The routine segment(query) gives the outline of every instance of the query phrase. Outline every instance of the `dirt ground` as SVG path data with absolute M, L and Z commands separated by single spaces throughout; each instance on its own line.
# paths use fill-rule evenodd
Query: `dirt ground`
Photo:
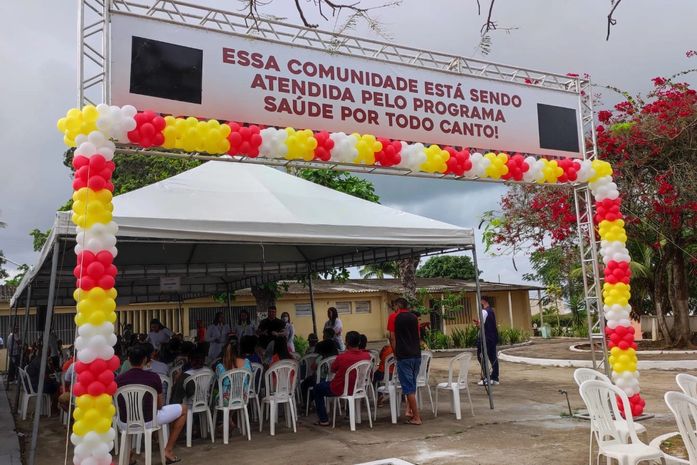
M 347 419 L 337 423 L 337 429 L 315 427 L 312 423 L 317 419 L 311 411 L 309 418 L 301 416 L 297 434 L 280 425 L 274 438 L 268 434 L 268 423 L 261 434 L 253 423 L 251 443 L 234 433 L 228 445 L 224 445 L 219 434 L 214 443 L 195 437 L 192 448 L 187 449 L 182 436 L 175 451 L 182 459 L 182 464 L 256 464 L 260 463 L 327 464 L 355 464 L 394 456 L 416 464 L 455 464 L 462 465 L 511 463 L 536 465 L 550 463 L 583 464 L 588 462 L 588 422 L 569 417 L 565 398 L 558 390 L 567 390 L 572 408 L 579 409 L 582 403 L 572 378 L 573 369 L 535 367 L 501 362 L 501 385 L 494 387 L 494 410 L 490 410 L 484 388 L 471 384 L 475 416 L 469 414 L 465 395 L 462 420 L 458 421 L 451 415 L 448 396 L 441 396 L 439 414 L 435 419 L 430 411 L 424 413 L 424 425 L 419 427 L 401 424 L 393 425 L 389 422 L 389 408 L 380 408 L 376 425 L 371 431 L 366 421 L 358 426 L 356 432 L 350 432 Z M 643 394 L 647 402 L 646 411 L 656 416 L 643 422 L 649 431 L 647 441 L 661 434 L 677 429 L 661 397 L 666 391 L 677 389 L 674 379 L 676 372 L 660 371 L 644 371 L 641 378 Z M 55 417 L 41 421 L 38 457 L 38 465 L 53 465 L 64 462 L 66 431 Z M 432 384 L 447 377 L 447 358 L 438 358 L 433 361 Z M 537 356 L 542 356 L 550 348 L 541 343 L 525 349 L 537 348 Z M 31 427 L 29 420 L 18 424 L 20 431 L 28 431 Z M 478 366 L 473 366 L 470 372 L 473 381 L 479 370 Z M 137 463 L 144 464 L 141 456 Z

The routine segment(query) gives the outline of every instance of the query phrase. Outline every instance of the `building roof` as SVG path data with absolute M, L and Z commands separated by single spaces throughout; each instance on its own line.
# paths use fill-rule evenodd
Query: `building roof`
M 395 294 L 404 294 L 404 288 L 399 279 L 351 279 L 344 282 L 325 280 L 313 280 L 313 294 L 335 294 L 339 293 L 360 294 L 382 292 L 387 292 Z M 428 293 L 453 292 L 474 292 L 476 289 L 474 281 L 443 278 L 416 278 L 416 289 L 425 289 Z M 480 281 L 481 292 L 545 289 L 538 286 Z M 292 282 L 287 282 L 288 289 L 283 291 L 283 295 L 301 295 L 306 294 L 310 291 L 304 283 Z M 252 291 L 248 288 L 236 291 L 236 295 L 250 295 Z

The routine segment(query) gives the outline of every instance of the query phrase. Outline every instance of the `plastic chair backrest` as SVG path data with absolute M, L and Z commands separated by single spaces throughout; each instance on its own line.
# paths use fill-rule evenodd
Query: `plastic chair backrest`
M 388 385 L 393 384 L 397 384 L 398 379 L 395 367 L 396 365 L 396 360 L 395 355 L 391 354 L 386 357 L 384 370 L 384 374 L 385 384 Z
M 242 407 L 247 405 L 251 386 L 252 373 L 244 368 L 236 368 L 222 373 L 218 378 L 218 407 L 225 408 Z M 229 395 L 225 396 L 224 392 L 229 392 Z
M 192 375 L 188 378 L 184 384 L 184 389 L 190 383 L 195 383 L 195 388 L 194 395 L 190 399 L 192 408 L 207 406 L 209 402 L 209 398 L 214 374 L 211 370 L 206 370 L 206 371 Z
M 579 368 L 574 371 L 573 377 L 579 388 L 583 382 L 590 380 L 600 380 L 612 384 L 611 380 L 604 374 L 596 370 L 589 368 Z
M 165 400 L 165 405 L 168 405 L 170 400 L 171 394 L 171 390 L 172 382 L 170 377 L 159 374 L 160 379 L 162 384 L 164 400 Z
M 427 384 L 429 380 L 430 376 L 431 362 L 433 355 L 433 353 L 429 351 L 421 351 L 421 362 L 419 370 L 418 379 L 417 377 L 418 382 L 423 382 Z
M 620 389 L 613 385 L 601 380 L 589 380 L 582 383 L 580 393 L 589 413 L 598 444 L 614 444 L 621 443 L 622 439 L 615 424 L 613 414 L 619 410 L 617 404 L 618 398 L 622 401 L 629 434 L 630 442 L 635 443 L 639 442 L 633 423 L 630 404 L 627 395 Z
M 448 374 L 448 385 L 452 385 L 453 382 L 455 382 L 460 385 L 467 385 L 468 381 L 468 372 L 472 357 L 471 353 L 467 352 L 464 352 L 452 358 L 449 363 Z M 457 377 L 455 381 L 453 379 L 456 372 L 457 369 Z
M 22 384 L 23 389 L 26 394 L 31 395 L 35 394 L 31 381 L 28 374 L 25 369 L 19 368 L 18 367 L 18 371 L 20 375 L 20 380 Z
M 177 378 L 181 373 L 184 365 L 178 364 L 174 366 L 169 370 L 169 377 L 173 380 Z
M 259 363 L 251 363 L 252 368 L 253 390 L 257 395 L 260 393 L 262 385 L 263 377 L 263 365 Z
M 121 423 L 126 425 L 126 428 L 129 433 L 143 432 L 146 427 L 144 400 L 147 395 L 152 396 L 152 410 L 151 415 L 150 428 L 157 427 L 157 392 L 153 388 L 148 386 L 135 384 L 136 385 L 129 385 L 118 388 L 114 397 L 114 403 L 116 407 L 117 420 Z M 119 406 L 123 403 L 125 410 L 125 419 L 122 415 L 122 412 Z
M 306 355 L 300 359 L 299 364 L 299 368 L 300 378 L 304 380 L 306 377 L 313 376 L 315 372 L 313 366 L 320 354 L 311 353 Z
M 265 375 L 265 384 L 267 396 L 276 396 L 281 397 L 293 395 L 297 380 L 298 366 L 296 360 L 280 360 L 269 367 Z
M 676 376 L 676 381 L 683 393 L 692 398 L 697 400 L 697 377 L 686 373 L 681 373 Z
M 331 366 L 335 360 L 337 356 L 331 356 L 321 360 L 321 361 L 317 367 L 316 374 L 316 382 L 318 383 L 327 380 L 331 379 Z
M 694 425 L 697 420 L 697 399 L 683 393 L 677 392 L 667 392 L 664 397 L 666 403 L 674 416 L 681 436 L 688 453 L 689 461 L 690 465 L 697 465 L 697 434 L 695 431 Z
M 353 395 L 354 396 L 365 396 L 368 384 L 371 362 L 368 360 L 363 360 L 355 363 L 348 368 L 344 376 L 344 387 L 343 396 Z M 352 372 L 355 375 L 353 383 L 350 382 Z

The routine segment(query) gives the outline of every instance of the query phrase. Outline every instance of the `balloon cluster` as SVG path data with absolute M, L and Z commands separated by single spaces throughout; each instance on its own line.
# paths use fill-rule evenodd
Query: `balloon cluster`
M 575 182 L 578 177 L 578 172 L 581 167 L 577 161 L 569 159 L 562 159 L 558 161 L 558 166 L 563 170 L 563 174 L 558 178 L 558 182 Z
M 397 167 L 404 168 L 414 171 L 419 171 L 422 165 L 426 162 L 427 158 L 424 145 L 420 143 L 408 144 L 402 144 L 401 160 Z
M 380 137 L 376 139 L 381 145 L 381 150 L 375 153 L 375 162 L 381 166 L 388 167 L 398 165 L 401 161 L 401 153 L 403 145 L 403 142 Z
M 382 150 L 382 144 L 377 140 L 375 136 L 366 134 L 365 135 L 353 134 L 357 138 L 356 147 L 358 153 L 353 162 L 359 164 L 370 165 L 374 165 L 376 161 L 375 154 Z
M 117 254 L 116 241 L 117 226 L 112 220 L 112 199 L 114 187 L 111 180 L 115 166 L 112 160 L 115 148 L 111 138 L 121 142 L 129 140 L 142 146 L 163 145 L 165 121 L 160 115 L 150 112 L 136 113 L 135 108 L 101 105 L 97 107 L 87 106 L 81 110 L 73 109 L 58 125 L 63 132 L 66 145 L 76 145 L 72 163 L 74 168 L 72 217 L 77 229 L 75 251 L 77 259 L 73 272 L 76 279 L 76 289 L 73 296 L 77 304 L 75 317 L 78 333 L 75 343 L 75 371 L 77 378 L 72 384 L 73 393 L 76 397 L 76 407 L 73 413 L 74 420 L 71 442 L 75 445 L 73 461 L 74 465 L 108 465 L 112 463 L 111 451 L 115 434 L 111 426 L 115 411 L 112 398 L 115 391 L 114 372 L 119 366 L 119 359 L 114 356 L 116 309 L 115 279 L 117 270 L 113 262 Z
M 163 131 L 166 126 L 165 119 L 158 114 L 151 111 L 144 111 L 146 112 L 137 113 L 134 118 L 137 126 L 131 131 L 127 135 L 130 142 L 144 147 L 159 146 L 163 145 L 165 138 Z
M 314 159 L 321 161 L 329 161 L 331 158 L 331 153 L 334 146 L 334 142 L 327 131 L 316 132 L 314 136 L 317 142 L 314 152 Z
M 331 152 L 331 159 L 341 163 L 352 163 L 358 155 L 358 150 L 356 147 L 358 140 L 357 134 L 348 135 L 342 132 L 337 133 L 331 133 L 330 137 L 333 142 L 333 149 Z
M 286 145 L 286 141 L 288 134 L 286 130 L 269 127 L 259 131 L 262 138 L 262 142 L 259 148 L 259 155 L 268 158 L 285 158 L 288 152 L 288 146 Z
M 470 155 L 470 159 L 472 166 L 471 170 L 465 173 L 465 176 L 469 178 L 480 178 L 485 176 L 487 169 L 491 163 L 490 159 L 485 157 L 480 152 L 476 152 Z
M 286 141 L 287 151 L 285 158 L 289 160 L 300 159 L 307 161 L 310 161 L 314 159 L 314 151 L 317 146 L 317 142 L 311 130 L 301 130 L 297 131 L 292 128 L 286 128 L 287 136 Z
M 243 126 L 235 122 L 229 122 L 230 132 L 227 137 L 229 144 L 228 154 L 235 156 L 235 155 L 246 156 L 252 158 L 259 156 L 259 150 L 262 143 L 261 130 L 259 126 L 255 125 Z
M 488 152 L 490 153 L 485 154 L 485 158 L 491 162 L 485 171 L 486 178 L 496 179 L 500 179 L 504 176 L 508 174 L 509 170 L 507 163 L 509 158 L 507 154 L 501 153 L 496 154 L 492 152 Z
M 440 146 L 434 144 L 426 148 L 424 152 L 427 160 L 420 165 L 420 170 L 429 173 L 444 173 L 448 170 L 447 162 L 450 155 L 448 151 L 442 149 Z
M 80 135 L 87 135 L 97 129 L 97 121 L 99 113 L 96 107 L 92 105 L 86 105 L 83 109 L 76 108 L 72 108 L 67 112 L 65 117 L 59 119 L 57 123 L 57 128 L 64 136 L 64 144 L 71 147 L 76 147 L 76 137 Z
M 130 105 L 126 105 L 122 107 L 99 104 L 96 108 L 99 114 L 96 123 L 97 129 L 111 139 L 124 143 L 129 141 L 128 133 L 137 128 L 137 120 L 136 118 L 137 112 L 136 108 Z M 155 146 L 161 144 L 151 144 Z
M 180 118 L 176 118 L 172 116 L 168 116 L 164 118 L 166 124 L 163 130 L 163 141 L 162 146 L 169 149 L 180 149 L 189 152 L 203 152 L 211 154 L 226 154 L 230 149 L 230 143 L 227 136 L 231 133 L 231 127 L 216 120 L 200 121 L 194 117 Z
M 511 179 L 515 181 L 522 181 L 524 175 L 530 168 L 524 157 L 520 154 L 516 154 L 509 158 L 507 162 L 508 172 L 501 177 L 506 180 Z
M 557 182 L 560 177 L 564 174 L 564 170 L 559 166 L 557 160 L 550 160 L 543 159 L 543 164 L 542 173 L 544 180 L 544 182 L 552 184 Z
M 115 167 L 113 161 L 108 161 L 101 155 L 96 155 L 88 158 L 84 156 L 74 157 L 72 164 L 75 170 L 75 174 L 73 184 L 73 190 L 78 191 L 88 186 L 90 190 L 97 191 L 104 189 L 109 191 L 113 191 L 113 185 L 111 182 L 111 177 Z
M 444 149 L 449 153 L 449 157 L 446 163 L 447 167 L 446 174 L 452 174 L 456 176 L 463 176 L 468 171 L 472 169 L 472 163 L 470 159 L 470 152 L 465 149 L 459 151 L 452 147 L 449 146 Z
M 603 296 L 607 343 L 610 350 L 608 362 L 612 368 L 612 381 L 625 392 L 629 398 L 632 415 L 637 416 L 643 412 L 645 403 L 640 394 L 638 364 L 636 352 L 637 346 L 634 341 L 635 331 L 631 324 L 631 307 L 629 303 L 631 292 L 630 282 L 631 276 L 630 264 L 631 260 L 626 244 L 627 238 L 624 221 L 620 210 L 621 202 L 617 188 L 612 179 L 612 168 L 607 162 L 600 160 L 585 160 L 577 164 L 576 177 L 579 182 L 588 182 L 595 201 L 595 217 L 601 242 L 600 252 L 605 266 L 604 271 Z M 564 172 L 568 177 L 568 167 Z

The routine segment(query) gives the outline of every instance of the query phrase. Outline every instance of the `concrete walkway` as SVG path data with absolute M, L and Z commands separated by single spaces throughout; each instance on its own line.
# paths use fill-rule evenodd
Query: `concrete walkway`
M 0 464 L 7 465 L 21 465 L 21 455 L 18 437 L 15 431 L 15 423 L 11 412 L 7 394 L 5 390 L 5 383 L 4 379 L 0 379 Z

